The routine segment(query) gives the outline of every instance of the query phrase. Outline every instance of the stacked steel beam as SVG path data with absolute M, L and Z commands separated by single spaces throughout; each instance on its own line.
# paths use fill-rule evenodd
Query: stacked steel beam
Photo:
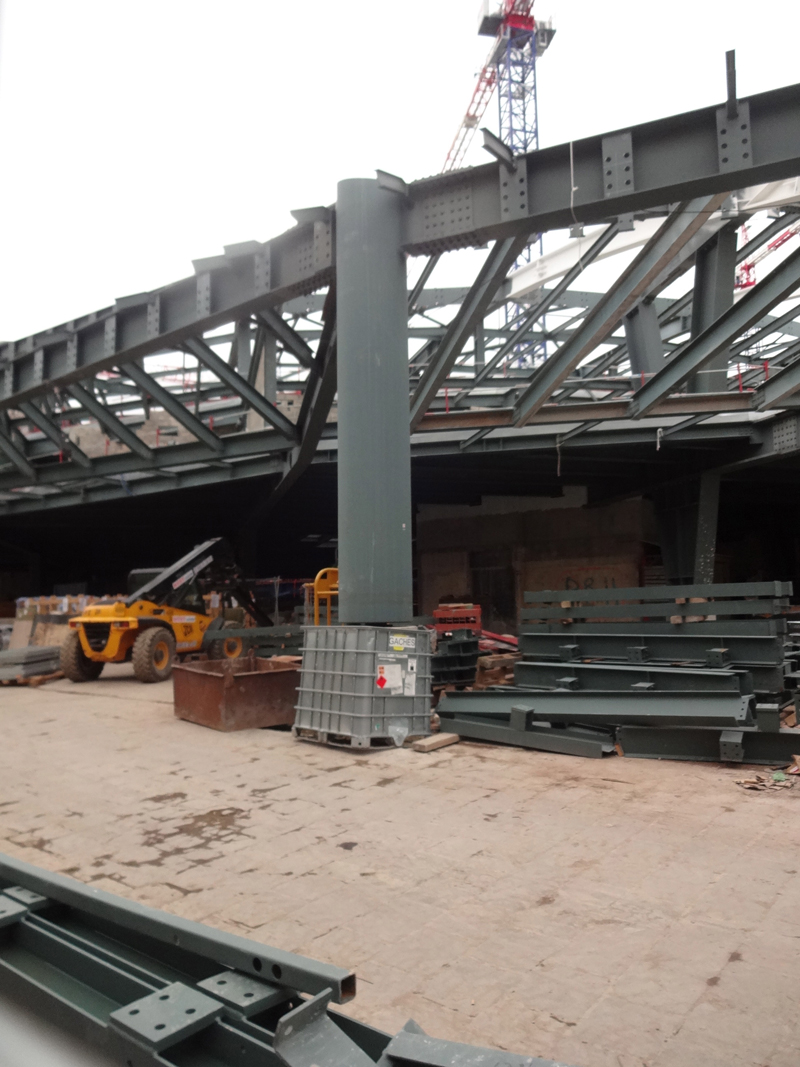
M 520 646 L 523 657 L 515 666 L 514 685 L 469 693 L 445 694 L 438 708 L 443 727 L 464 736 L 580 755 L 601 756 L 616 748 L 625 756 L 732 761 L 781 764 L 800 752 L 800 731 L 781 726 L 781 715 L 795 696 L 794 646 L 786 641 L 791 583 L 759 583 L 581 591 L 568 590 L 527 593 Z

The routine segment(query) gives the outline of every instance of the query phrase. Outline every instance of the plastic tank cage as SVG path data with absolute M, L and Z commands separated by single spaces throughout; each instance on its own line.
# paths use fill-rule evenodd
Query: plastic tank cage
M 429 630 L 413 627 L 322 626 L 305 628 L 300 687 L 293 732 L 298 738 L 362 748 L 393 744 L 400 747 L 408 737 L 427 736 L 430 732 L 431 696 L 431 636 Z

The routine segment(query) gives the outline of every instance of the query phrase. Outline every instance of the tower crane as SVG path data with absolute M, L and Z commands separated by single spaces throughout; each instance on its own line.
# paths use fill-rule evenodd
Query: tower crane
M 535 20 L 532 13 L 534 0 L 502 0 L 498 9 L 490 13 L 488 0 L 484 0 L 479 20 L 478 34 L 494 38 L 487 60 L 478 76 L 470 103 L 448 153 L 442 172 L 458 169 L 462 164 L 473 135 L 480 124 L 496 88 L 498 92 L 500 137 L 516 155 L 538 148 L 538 112 L 536 94 L 536 61 L 548 48 L 555 33 L 550 20 Z

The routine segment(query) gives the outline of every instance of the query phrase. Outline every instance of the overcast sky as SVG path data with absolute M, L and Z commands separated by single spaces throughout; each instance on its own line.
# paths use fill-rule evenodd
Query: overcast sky
M 3 0 L 0 61 L 0 338 L 14 339 L 111 303 L 115 297 L 156 287 L 192 273 L 191 259 L 218 253 L 224 244 L 271 237 L 292 225 L 289 209 L 334 201 L 337 179 L 373 175 L 377 166 L 411 179 L 439 171 L 491 42 L 477 36 L 477 0 L 406 0 L 402 3 L 252 0 Z M 721 101 L 724 97 L 724 52 L 735 46 L 741 96 L 800 81 L 800 4 L 786 0 L 762 0 L 757 6 L 733 0 L 700 0 L 684 5 L 655 4 L 644 0 L 536 0 L 535 14 L 554 17 L 557 37 L 539 66 L 541 143 L 548 145 Z M 487 159 L 475 142 L 468 161 Z M 490 107 L 489 124 L 496 128 L 496 106 Z

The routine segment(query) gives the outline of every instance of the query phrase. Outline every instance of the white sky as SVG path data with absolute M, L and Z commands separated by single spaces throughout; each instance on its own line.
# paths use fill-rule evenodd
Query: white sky
M 115 297 L 156 287 L 192 273 L 191 259 L 218 253 L 224 244 L 271 237 L 292 225 L 289 209 L 334 201 L 337 179 L 373 175 L 376 166 L 412 179 L 439 171 L 491 42 L 476 35 L 477 0 L 407 0 L 403 3 L 246 0 L 3 0 L 0 69 L 0 338 L 13 339 L 111 303 Z M 553 17 L 558 34 L 539 67 L 541 141 L 547 145 L 718 102 L 725 96 L 724 51 L 736 47 L 740 96 L 800 81 L 800 4 L 786 0 L 700 0 L 679 6 L 638 0 L 537 0 L 535 14 Z M 475 141 L 468 163 L 487 159 Z M 496 128 L 496 108 L 491 105 L 488 124 Z

